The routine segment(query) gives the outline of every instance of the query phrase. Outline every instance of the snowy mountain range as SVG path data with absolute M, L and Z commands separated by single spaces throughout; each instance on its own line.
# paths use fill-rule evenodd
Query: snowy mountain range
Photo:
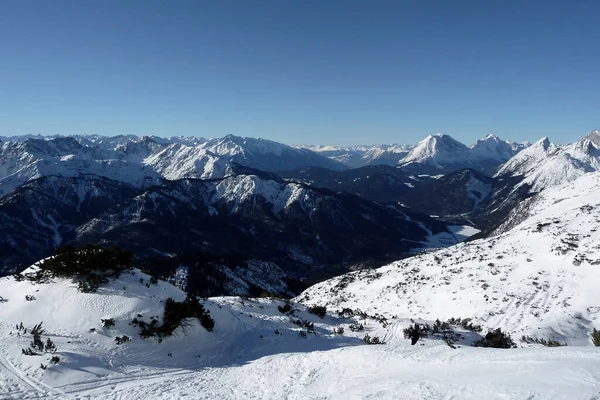
M 403 169 L 411 172 L 426 173 L 433 175 L 446 173 L 465 168 L 469 168 L 487 173 L 495 171 L 497 167 L 506 162 L 526 147 L 526 145 L 502 140 L 494 135 L 489 135 L 475 142 L 472 146 L 468 147 L 445 134 L 437 134 L 429 136 L 417 144 L 404 158 L 399 161 L 398 166 Z
M 405 145 L 384 145 L 336 147 L 332 146 L 295 146 L 299 148 L 306 148 L 340 162 L 351 168 L 357 168 L 369 165 L 380 165 L 399 166 L 408 172 L 415 173 L 426 173 L 432 175 L 437 175 L 464 168 L 469 168 L 488 173 L 493 172 L 498 166 L 507 161 L 517 153 L 528 146 L 527 142 L 520 144 L 510 141 L 503 140 L 494 135 L 490 135 L 478 140 L 469 147 L 444 134 L 437 134 L 428 136 L 416 145 L 409 144 Z
M 520 185 L 528 185 L 533 193 L 552 186 L 573 180 L 589 172 L 600 170 L 600 131 L 595 130 L 576 142 L 568 145 L 559 147 L 550 142 L 549 138 L 543 138 L 513 158 L 501 167 L 496 174 L 497 177 L 512 176 L 520 176 L 524 178 Z
M 312 145 L 296 146 L 294 147 L 308 149 L 341 163 L 350 168 L 357 168 L 369 165 L 384 165 L 395 166 L 401 159 L 405 157 L 414 146 L 410 144 L 393 144 L 389 145 L 364 145 L 340 147 L 319 145 Z
M 245 266 L 255 260 L 276 265 L 285 272 L 280 278 L 299 279 L 317 271 L 339 268 L 344 271 L 359 263 L 371 264 L 395 258 L 435 241 L 444 234 L 452 244 L 457 241 L 448 225 L 398 206 L 386 206 L 341 192 L 336 193 L 295 183 L 287 183 L 269 173 L 240 171 L 236 175 L 221 179 L 209 180 L 181 179 L 142 189 L 126 183 L 92 175 L 73 177 L 42 177 L 27 183 L 0 199 L 0 225 L 4 234 L 0 237 L 3 270 L 20 269 L 32 260 L 49 256 L 60 246 L 93 243 L 127 248 L 149 263 L 165 264 L 165 259 L 183 258 L 195 263 L 194 258 L 235 259 Z M 221 294 L 222 287 L 207 288 Z
M 74 279 L 61 277 L 35 282 L 40 263 L 15 276 L 0 278 L 0 340 L 0 386 L 6 398 L 125 398 L 129 399 L 166 398 L 274 399 L 302 397 L 311 398 L 489 398 L 561 398 L 592 399 L 598 393 L 600 354 L 592 348 L 591 332 L 599 326 L 600 296 L 596 287 L 599 277 L 600 173 L 590 173 L 566 184 L 550 188 L 531 198 L 522 210 L 524 220 L 505 234 L 411 257 L 377 269 L 356 271 L 312 286 L 296 298 L 286 301 L 272 298 L 218 297 L 190 301 L 198 302 L 214 323 L 208 326 L 199 318 L 190 318 L 170 335 L 156 338 L 152 332 L 170 321 L 166 304 L 189 304 L 185 292 L 134 268 L 102 285 L 95 293 L 81 293 Z M 472 347 L 497 328 L 513 337 L 517 349 Z M 404 332 L 415 323 L 429 327 L 412 347 Z
M 268 172 L 293 171 L 308 167 L 325 168 L 332 171 L 339 171 L 349 167 L 372 165 L 397 165 L 408 173 L 437 175 L 466 167 L 489 172 L 520 150 L 523 146 L 501 140 L 494 136 L 488 136 L 468 148 L 446 135 L 429 136 L 415 147 L 409 145 L 367 146 L 340 148 L 317 146 L 306 148 L 293 147 L 264 139 L 244 138 L 231 135 L 217 139 L 189 138 L 178 137 L 172 138 L 121 136 L 111 137 L 74 135 L 67 137 L 58 136 L 50 137 L 4 137 L 0 143 L 0 197 L 28 181 L 43 176 L 78 176 L 82 174 L 92 174 L 127 183 L 142 188 L 158 183 L 163 179 L 174 180 L 184 178 L 213 179 L 233 175 L 236 164 Z
M 29 180 L 51 175 L 75 177 L 84 174 L 92 174 L 127 183 L 142 188 L 159 183 L 162 179 L 201 178 L 221 178 L 233 174 L 234 163 L 266 171 L 287 170 L 309 166 L 319 166 L 339 170 L 343 165 L 308 150 L 299 149 L 263 139 L 241 138 L 230 135 L 220 139 L 207 140 L 197 139 L 159 139 L 150 137 L 119 137 L 109 138 L 93 136 L 61 137 L 47 139 L 29 138 L 23 141 L 3 141 L 0 148 L 0 198 Z
M 228 137 L 214 140 L 82 137 L 2 141 L 0 163 L 0 262 L 19 273 L 0 279 L 0 397 L 12 399 L 45 398 L 212 398 L 235 399 L 327 398 L 557 398 L 596 399 L 600 385 L 600 354 L 592 349 L 594 329 L 600 329 L 600 296 L 596 286 L 600 276 L 600 132 L 594 131 L 573 144 L 558 147 L 545 138 L 524 149 L 490 136 L 468 148 L 443 135 L 431 136 L 412 149 L 399 166 L 371 165 L 338 171 L 339 164 L 316 153 L 255 139 Z M 87 275 L 43 275 L 44 261 L 58 246 L 87 244 L 124 247 L 134 252 L 133 267 L 118 276 L 102 275 L 104 266 L 87 269 Z M 472 347 L 490 343 L 489 333 L 498 329 L 513 338 L 517 349 Z M 413 347 L 405 332 L 416 323 L 424 329 Z M 65 249 L 49 261 L 86 254 L 87 249 Z M 176 314 L 194 311 L 172 331 L 164 331 Z M 100 282 L 96 292 L 82 291 L 85 278 Z M 479 239 L 458 243 L 477 232 Z M 207 326 L 200 311 L 215 323 Z M 269 292 L 289 299 L 269 297 Z
M 297 272 L 299 260 L 303 259 L 328 268 L 364 260 L 398 256 L 426 243 L 428 235 L 451 231 L 450 225 L 472 225 L 486 234 L 499 228 L 513 208 L 533 193 L 556 184 L 569 181 L 598 168 L 598 132 L 594 131 L 574 144 L 558 148 L 545 139 L 521 151 L 524 146 L 501 140 L 491 134 L 468 148 L 446 135 L 429 136 L 410 151 L 397 166 L 373 165 L 352 169 L 342 169 L 342 164 L 307 149 L 299 149 L 266 140 L 228 136 L 218 139 L 184 138 L 74 136 L 3 141 L 0 146 L 0 205 L 5 235 L 0 244 L 4 254 L 1 262 L 4 268 L 25 267 L 35 260 L 49 255 L 57 246 L 94 241 L 117 245 L 125 243 L 140 256 L 147 257 L 151 254 L 178 255 L 192 251 L 213 252 L 219 249 L 245 248 L 246 261 L 255 258 L 267 262 L 284 263 L 283 270 Z M 390 201 L 402 216 L 411 208 L 412 220 L 429 227 L 425 229 L 404 226 L 405 217 L 390 218 L 378 211 L 374 215 L 362 209 L 379 209 Z M 362 230 L 367 233 L 365 245 L 371 251 L 346 251 L 340 244 Z M 258 232 L 272 238 L 272 246 L 254 244 L 246 238 L 259 236 Z M 339 232 L 326 245 L 313 241 L 335 228 Z M 515 153 L 491 178 L 479 172 L 492 168 Z M 366 202 L 361 205 L 344 193 L 356 194 L 377 204 Z M 467 165 L 471 172 L 461 170 L 433 178 L 430 174 L 458 169 Z M 405 232 L 400 243 L 395 236 L 383 233 L 386 229 Z M 197 221 L 188 227 L 181 221 L 193 216 Z M 439 224 L 427 215 L 447 221 Z M 396 153 L 401 146 L 385 148 Z M 138 239 L 132 241 L 131 232 L 136 232 Z M 336 199 L 333 203 L 314 199 Z M 311 232 L 309 241 L 302 232 Z M 279 223 L 282 231 L 272 230 Z M 365 220 L 375 222 L 367 228 Z M 272 258 L 263 258 L 268 250 Z M 164 222 L 169 214 L 173 220 Z

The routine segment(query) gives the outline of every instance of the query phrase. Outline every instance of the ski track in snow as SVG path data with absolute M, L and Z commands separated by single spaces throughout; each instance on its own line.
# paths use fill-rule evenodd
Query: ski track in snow
M 0 387 L 2 391 L 6 391 L 7 398 L 20 398 L 24 399 L 33 398 L 46 398 L 63 394 L 63 392 L 52 387 L 30 376 L 13 365 L 0 349 L 0 375 L 6 374 L 7 379 L 14 383 L 8 384 L 2 378 L 0 381 Z M 4 336 L 8 327 L 0 321 L 0 336 Z M 4 394 L 0 391 L 0 399 L 3 399 Z

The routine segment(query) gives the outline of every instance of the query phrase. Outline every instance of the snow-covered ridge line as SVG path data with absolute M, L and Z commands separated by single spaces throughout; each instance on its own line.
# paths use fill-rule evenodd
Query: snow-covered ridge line
M 29 180 L 49 175 L 66 176 L 78 176 L 82 174 L 94 174 L 127 183 L 142 188 L 155 184 L 161 179 L 201 178 L 208 179 L 223 177 L 233 174 L 237 164 L 256 169 L 272 172 L 310 166 L 320 166 L 332 169 L 341 169 L 343 165 L 313 152 L 262 139 L 243 138 L 230 135 L 219 139 L 179 138 L 174 139 L 122 136 L 110 138 L 91 136 L 56 137 L 50 138 L 29 138 L 23 141 L 12 141 L 0 142 L 0 198 Z
M 529 186 L 531 192 L 538 192 L 553 186 L 572 181 L 587 173 L 600 170 L 600 131 L 595 130 L 576 142 L 563 146 L 554 145 L 548 138 L 543 138 L 518 154 L 500 167 L 496 175 L 497 177 L 510 176 L 519 176 L 523 178 L 519 186 Z
M 420 168 L 426 171 L 443 171 L 450 172 L 458 169 L 471 168 L 480 171 L 488 172 L 492 171 L 525 148 L 527 144 L 520 144 L 510 141 L 504 141 L 494 135 L 488 135 L 482 139 L 478 140 L 469 147 L 444 134 L 430 135 L 415 146 L 404 158 L 399 161 L 399 166 L 403 168 Z

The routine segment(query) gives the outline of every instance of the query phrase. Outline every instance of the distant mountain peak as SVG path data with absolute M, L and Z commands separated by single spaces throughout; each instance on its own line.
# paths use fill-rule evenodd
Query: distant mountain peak
M 446 134 L 437 134 L 428 136 L 417 145 L 399 164 L 403 168 L 410 166 L 411 170 L 419 172 L 419 164 L 424 168 L 422 173 L 440 173 L 449 172 L 464 168 L 472 168 L 477 170 L 490 172 L 496 169 L 501 163 L 505 162 L 525 147 L 524 146 L 502 140 L 495 135 L 490 134 L 476 141 L 472 146 L 468 147 Z
M 600 146 L 600 131 L 598 130 L 594 130 L 589 133 L 589 134 L 585 136 L 585 140 L 586 139 L 593 143 L 594 145 L 599 146 Z

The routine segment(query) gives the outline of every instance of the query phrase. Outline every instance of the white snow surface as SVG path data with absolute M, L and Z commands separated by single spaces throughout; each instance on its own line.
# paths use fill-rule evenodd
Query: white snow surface
M 587 173 L 600 170 L 600 131 L 593 131 L 586 136 L 576 142 L 566 146 L 559 147 L 551 143 L 548 138 L 543 138 L 528 148 L 519 153 L 499 168 L 496 177 L 509 176 L 520 176 L 524 178 L 517 187 L 529 184 L 531 192 L 538 192 L 550 187 L 574 180 Z
M 518 339 L 523 335 L 566 342 L 571 346 L 591 346 L 590 333 L 593 328 L 600 329 L 600 292 L 597 286 L 600 279 L 600 173 L 589 173 L 573 182 L 546 190 L 533 199 L 528 210 L 529 217 L 509 231 L 499 236 L 460 244 L 449 248 L 399 261 L 378 269 L 353 272 L 315 285 L 297 298 L 310 304 L 325 304 L 331 308 L 356 307 L 368 312 L 407 318 L 446 319 L 453 317 L 472 318 L 477 323 L 489 329 L 500 327 Z
M 128 325 L 135 316 L 147 320 L 153 315 L 161 317 L 164 299 L 171 297 L 181 301 L 185 295 L 180 289 L 161 281 L 146 288 L 149 276 L 135 269 L 91 294 L 79 293 L 71 280 L 56 279 L 46 284 L 34 284 L 9 277 L 0 279 L 0 341 L 0 398 L 5 399 L 275 399 L 436 399 L 440 398 L 491 399 L 563 398 L 590 399 L 600 393 L 600 352 L 576 346 L 554 349 L 535 347 L 506 350 L 468 347 L 472 339 L 469 332 L 457 330 L 466 337 L 453 350 L 438 338 L 423 339 L 414 347 L 403 337 L 402 330 L 412 322 L 401 317 L 379 322 L 373 318 L 343 318 L 331 313 L 321 319 L 307 312 L 303 305 L 295 302 L 293 318 L 276 309 L 284 302 L 270 299 L 213 298 L 202 301 L 217 323 L 211 333 L 195 322 L 186 330 L 159 343 L 154 339 L 140 339 L 138 328 Z M 32 356 L 21 355 L 21 349 L 29 346 L 32 334 L 15 329 L 21 322 L 29 329 L 43 320 L 42 340 L 52 339 L 58 352 Z M 297 317 L 314 323 L 314 334 L 292 323 Z M 361 339 L 366 334 L 383 340 L 385 345 L 365 345 Z M 107 329 L 100 323 L 102 318 L 114 318 L 115 326 Z M 131 337 L 129 342 L 117 346 L 113 338 L 124 335 Z M 351 332 L 349 325 L 361 322 L 366 328 L 361 332 Z M 48 363 L 53 354 L 61 358 L 58 364 Z M 36 296 L 34 301 L 24 300 L 27 293 Z M 340 327 L 345 329 L 341 336 L 332 333 Z

